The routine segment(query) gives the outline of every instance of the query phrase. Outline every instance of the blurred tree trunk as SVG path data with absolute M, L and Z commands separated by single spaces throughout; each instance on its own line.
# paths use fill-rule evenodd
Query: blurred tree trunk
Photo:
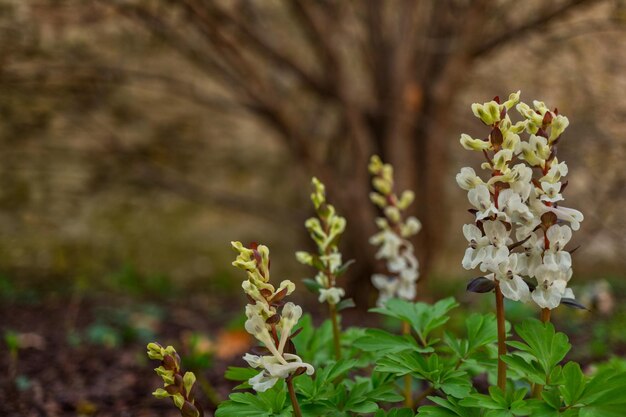
M 371 274 L 377 267 L 368 239 L 375 230 L 374 221 L 376 213 L 369 200 L 368 157 L 376 152 L 395 166 L 398 189 L 415 189 L 417 196 L 413 209 L 424 226 L 416 239 L 423 283 L 428 279 L 447 234 L 447 212 L 444 185 L 452 179 L 447 162 L 448 146 L 457 140 L 449 135 L 451 106 L 461 90 L 463 78 L 477 60 L 532 31 L 540 29 L 583 4 L 596 3 L 601 0 L 564 0 L 547 3 L 539 1 L 528 2 L 523 14 L 515 1 L 492 2 L 481 0 L 460 1 L 454 0 L 422 1 L 403 0 L 323 1 L 285 0 L 278 2 L 195 0 L 162 0 L 150 3 L 139 0 L 118 0 L 104 3 L 141 24 L 157 37 L 174 48 L 228 93 L 240 107 L 269 125 L 308 175 L 316 175 L 327 184 L 331 200 L 350 223 L 345 243 L 346 255 L 358 260 L 351 273 L 349 292 L 362 302 L 367 300 Z

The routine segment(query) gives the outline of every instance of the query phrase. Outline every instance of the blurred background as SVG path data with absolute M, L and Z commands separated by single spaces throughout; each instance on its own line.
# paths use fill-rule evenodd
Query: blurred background
M 327 184 L 329 198 L 349 221 L 342 249 L 347 259 L 357 259 L 344 284 L 363 310 L 374 298 L 368 278 L 376 268 L 367 239 L 374 231 L 375 212 L 368 199 L 367 159 L 375 152 L 396 167 L 398 188 L 416 190 L 415 213 L 425 226 L 415 240 L 422 271 L 421 295 L 425 300 L 462 292 L 472 274 L 459 266 L 465 245 L 460 226 L 468 220 L 466 195 L 453 179 L 462 166 L 479 166 L 480 160 L 459 146 L 459 133 L 486 134 L 468 106 L 521 90 L 523 101 L 542 100 L 571 119 L 558 156 L 570 166 L 566 204 L 582 211 L 586 218 L 571 245 L 576 248 L 574 280 L 588 300 L 600 293 L 618 306 L 626 284 L 626 198 L 626 0 L 490 0 L 317 0 L 0 0 L 0 310 L 6 349 L 0 362 L 9 369 L 0 398 L 7 415 L 170 415 L 150 399 L 150 365 L 140 362 L 144 342 L 152 337 L 207 349 L 207 359 L 222 349 L 226 359 L 199 361 L 211 370 L 206 378 L 218 381 L 229 351 L 247 343 L 237 320 L 245 302 L 239 290 L 243 276 L 231 266 L 230 240 L 258 241 L 272 248 L 274 278 L 298 281 L 312 272 L 295 263 L 294 250 L 311 248 L 302 222 L 310 215 L 309 180 L 313 174 Z M 605 356 L 625 341 L 611 339 L 626 319 L 611 310 L 604 329 L 589 339 L 588 357 Z M 299 296 L 315 311 L 315 300 L 301 291 Z M 114 374 L 121 380 L 113 390 L 107 382 Z

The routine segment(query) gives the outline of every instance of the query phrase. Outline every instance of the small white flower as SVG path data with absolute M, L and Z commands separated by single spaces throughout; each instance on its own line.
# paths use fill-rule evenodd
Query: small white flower
M 327 302 L 332 305 L 338 304 L 341 299 L 345 294 L 344 289 L 335 287 L 329 288 L 321 288 L 319 291 L 319 296 L 318 300 L 320 303 Z
M 543 279 L 545 280 L 538 281 L 538 285 L 532 293 L 532 299 L 536 302 L 539 307 L 543 308 L 554 309 L 560 304 L 562 298 L 569 294 L 566 287 L 567 283 L 563 280 L 556 280 L 552 281 L 548 279 Z
M 469 167 L 464 167 L 456 176 L 456 180 L 460 188 L 465 190 L 469 190 L 474 188 L 478 185 L 483 183 L 482 179 L 476 175 L 475 170 Z
M 547 211 L 551 211 L 556 214 L 558 219 L 563 220 L 569 222 L 572 230 L 578 230 L 580 227 L 580 222 L 584 221 L 584 216 L 580 211 L 570 208 L 558 206 L 559 207 L 546 207 Z
M 508 247 L 505 246 L 497 247 L 489 245 L 484 248 L 485 254 L 484 258 L 480 266 L 480 270 L 483 272 L 495 272 L 499 269 L 500 264 L 508 261 L 509 251 Z
M 504 220 L 509 222 L 522 223 L 524 224 L 532 221 L 535 217 L 527 205 L 523 203 L 520 195 L 512 189 L 504 189 L 498 196 L 498 206 L 500 210 L 506 214 Z
M 390 229 L 386 229 L 376 234 L 370 238 L 369 242 L 374 245 L 380 245 L 380 247 L 376 254 L 376 259 L 387 259 L 397 257 L 401 248 L 404 244 L 405 241 L 402 239 Z
M 264 392 L 270 389 L 275 385 L 279 378 L 270 375 L 267 371 L 263 370 L 258 374 L 256 376 L 249 379 L 248 382 L 256 392 Z
M 416 234 L 421 230 L 422 226 L 421 222 L 415 217 L 411 216 L 406 219 L 406 221 L 403 226 L 401 231 L 404 238 L 407 238 Z
M 510 243 L 510 237 L 509 239 L 510 232 L 502 222 L 498 221 L 487 220 L 483 222 L 483 226 L 486 236 L 491 244 L 496 247 L 500 247 L 505 246 Z
M 552 163 L 546 175 L 540 178 L 540 182 L 546 181 L 551 183 L 555 183 L 560 181 L 562 177 L 565 177 L 568 173 L 568 168 L 565 162 L 557 163 L 555 159 Z
M 489 190 L 486 185 L 480 184 L 468 191 L 468 200 L 478 211 L 476 214 L 476 218 L 479 220 L 490 217 L 499 213 L 498 209 L 497 209 L 492 201 L 491 196 Z
M 469 244 L 462 261 L 462 266 L 466 269 L 473 269 L 477 267 L 484 257 L 484 251 L 481 249 L 489 244 L 489 239 L 483 235 L 479 228 L 473 224 L 467 224 L 463 226 L 463 233 Z
M 544 194 L 539 198 L 543 201 L 552 203 L 563 200 L 561 193 L 560 195 L 561 184 L 560 182 L 552 183 L 545 181 L 541 181 L 541 188 Z
M 267 363 L 264 368 L 273 376 L 281 378 L 287 378 L 293 372 L 300 368 L 306 368 L 306 375 L 311 375 L 314 373 L 314 369 L 312 365 L 303 362 L 299 356 L 292 354 L 285 354 L 284 357 L 288 362 L 285 364 L 274 362 Z
M 520 276 L 523 272 L 523 266 L 519 261 L 522 255 L 518 254 L 511 254 L 508 258 L 508 262 L 501 263 L 496 274 L 499 282 L 502 293 L 505 297 L 515 301 L 521 301 L 525 303 L 530 301 L 530 291 L 527 283 Z
M 567 244 L 570 240 L 572 236 L 572 231 L 570 227 L 566 225 L 558 226 L 560 225 L 553 225 L 546 231 L 546 236 L 550 244 L 549 250 L 552 252 L 558 252 L 562 250 Z
M 394 297 L 396 293 L 399 286 L 399 279 L 395 277 L 390 277 L 383 274 L 373 274 L 371 280 L 374 287 L 378 289 L 379 293 L 377 304 L 379 307 L 383 307 L 386 301 Z

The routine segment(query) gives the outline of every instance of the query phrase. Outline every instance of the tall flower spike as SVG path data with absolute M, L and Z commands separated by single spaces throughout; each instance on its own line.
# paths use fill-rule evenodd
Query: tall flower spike
M 336 286 L 336 279 L 346 271 L 350 263 L 343 263 L 341 253 L 338 247 L 339 241 L 346 227 L 346 220 L 337 214 L 334 206 L 328 203 L 326 199 L 325 186 L 317 178 L 313 177 L 311 182 L 313 189 L 311 197 L 317 216 L 306 220 L 305 225 L 317 247 L 317 253 L 311 253 L 303 251 L 298 251 L 295 256 L 300 263 L 314 267 L 318 271 L 315 278 L 315 288 L 318 294 L 319 302 L 325 302 L 331 305 L 337 305 L 345 294 L 344 289 Z
M 246 271 L 248 279 L 241 284 L 248 297 L 249 302 L 245 309 L 247 318 L 244 329 L 265 346 L 268 352 L 266 355 L 258 355 L 246 354 L 243 358 L 252 367 L 262 371 L 248 381 L 254 390 L 263 392 L 273 387 L 279 379 L 285 379 L 290 384 L 292 378 L 305 372 L 309 375 L 314 374 L 314 368 L 310 364 L 304 363 L 300 357 L 296 355 L 295 348 L 291 341 L 293 329 L 302 315 L 302 308 L 290 302 L 284 303 L 284 298 L 292 293 L 295 289 L 295 285 L 290 281 L 282 281 L 277 289 L 270 282 L 270 267 L 269 250 L 266 246 L 253 244 L 247 247 L 238 242 L 232 242 L 232 246 L 239 253 L 232 265 Z
M 460 143 L 465 149 L 479 151 L 486 160 L 480 167 L 490 174 L 485 182 L 470 168 L 462 168 L 456 179 L 460 187 L 467 191 L 474 218 L 473 224 L 464 225 L 463 232 L 469 244 L 462 262 L 464 269 L 478 268 L 487 274 L 470 282 L 468 290 L 483 292 L 494 290 L 496 294 L 499 337 L 499 356 L 506 353 L 504 342 L 504 307 L 502 297 L 524 302 L 534 301 L 542 310 L 542 320 L 549 320 L 550 312 L 563 301 L 568 305 L 576 305 L 573 292 L 567 286 L 572 274 L 570 253 L 563 249 L 572 236 L 572 230 L 577 230 L 584 216 L 576 210 L 559 206 L 563 200 L 562 191 L 567 183 L 562 181 L 568 172 L 567 165 L 556 158 L 557 148 L 570 121 L 555 110 L 551 112 L 543 102 L 533 101 L 533 107 L 519 101 L 520 93 L 510 95 L 503 105 L 497 97 L 488 103 L 472 105 L 473 114 L 492 130 L 484 139 L 474 139 L 465 134 L 461 134 Z M 504 389 L 506 378 L 504 362 L 498 361 L 498 385 Z M 513 124 L 507 112 L 514 107 L 522 117 L 522 121 Z M 526 139 L 519 136 L 525 133 Z
M 480 151 L 487 160 L 481 167 L 489 172 L 489 180 L 483 181 L 472 168 L 462 168 L 457 177 L 457 182 L 461 188 L 468 191 L 468 199 L 475 214 L 474 224 L 464 225 L 464 234 L 469 244 L 462 263 L 466 269 L 480 268 L 490 281 L 497 282 L 504 296 L 510 299 L 526 302 L 533 300 L 542 308 L 555 309 L 564 298 L 572 305 L 573 293 L 566 286 L 572 274 L 570 254 L 564 250 L 572 235 L 572 230 L 577 230 L 584 216 L 576 210 L 560 206 L 564 199 L 562 192 L 567 182 L 562 181 L 568 172 L 567 165 L 556 158 L 556 149 L 569 122 L 567 118 L 549 109 L 543 102 L 534 101 L 532 107 L 519 101 L 519 92 L 510 95 L 508 100 L 501 105 L 497 99 L 487 103 L 472 105 L 472 111 L 485 124 L 490 126 L 491 131 L 485 139 L 470 139 L 463 133 L 460 141 L 463 148 Z M 514 107 L 522 117 L 521 121 L 513 124 L 507 112 Z M 481 142 L 471 146 L 473 140 Z M 519 135 L 526 133 L 525 139 Z M 537 282 L 529 286 L 527 282 Z
M 384 215 L 375 221 L 380 231 L 370 238 L 370 243 L 379 247 L 375 258 L 386 261 L 388 274 L 373 274 L 372 279 L 373 284 L 379 291 L 378 306 L 383 305 L 389 298 L 399 298 L 412 301 L 416 295 L 416 283 L 419 277 L 419 264 L 414 252 L 413 246 L 408 239 L 418 233 L 422 227 L 418 219 L 412 216 L 405 217 L 403 213 L 414 200 L 414 193 L 408 189 L 399 196 L 395 195 L 394 186 L 393 167 L 389 164 L 384 164 L 379 156 L 373 155 L 370 160 L 369 171 L 372 177 L 372 184 L 374 191 L 370 193 L 370 198 L 373 203 L 380 208 Z
M 336 280 L 345 273 L 351 262 L 343 263 L 341 253 L 338 247 L 339 241 L 346 227 L 346 220 L 337 214 L 335 208 L 326 201 L 325 185 L 313 176 L 311 183 L 313 188 L 311 200 L 315 209 L 317 217 L 309 218 L 304 224 L 317 247 L 317 253 L 311 253 L 303 251 L 296 252 L 296 257 L 299 262 L 313 267 L 318 271 L 314 281 L 307 280 L 309 287 L 317 293 L 319 302 L 328 304 L 330 318 L 332 323 L 335 354 L 336 360 L 341 358 L 339 321 L 337 315 L 339 308 L 337 307 L 345 293 L 344 289 L 337 286 Z

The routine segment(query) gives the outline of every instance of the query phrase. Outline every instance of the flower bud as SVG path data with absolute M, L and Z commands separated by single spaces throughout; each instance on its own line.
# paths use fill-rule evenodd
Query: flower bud
M 383 208 L 387 205 L 387 201 L 384 196 L 376 192 L 371 192 L 369 195 L 371 201 L 377 206 L 381 208 Z
M 396 223 L 400 222 L 401 218 L 401 216 L 400 212 L 397 207 L 391 206 L 387 206 L 384 210 L 384 212 L 386 216 L 392 223 Z
M 385 195 L 390 194 L 392 189 L 392 183 L 389 181 L 380 177 L 378 177 L 373 179 L 373 187 L 382 194 Z
M 470 136 L 466 134 L 462 134 L 460 140 L 461 145 L 467 150 L 471 150 L 478 151 L 486 150 L 491 148 L 491 144 L 489 141 L 485 141 L 480 139 L 474 139 L 470 137 Z
M 196 381 L 196 377 L 194 373 L 192 372 L 186 372 L 183 377 L 183 384 L 185 391 L 187 394 L 189 396 L 194 385 Z
M 404 210 L 414 201 L 415 197 L 415 195 L 413 191 L 409 190 L 405 190 L 401 195 L 401 196 L 397 204 L 397 205 L 400 210 Z
M 371 156 L 370 161 L 368 167 L 369 173 L 372 175 L 378 175 L 380 174 L 382 170 L 383 164 L 379 156 L 375 155 Z
M 311 253 L 304 251 L 297 251 L 296 254 L 296 258 L 301 264 L 312 266 L 313 264 L 313 256 Z

